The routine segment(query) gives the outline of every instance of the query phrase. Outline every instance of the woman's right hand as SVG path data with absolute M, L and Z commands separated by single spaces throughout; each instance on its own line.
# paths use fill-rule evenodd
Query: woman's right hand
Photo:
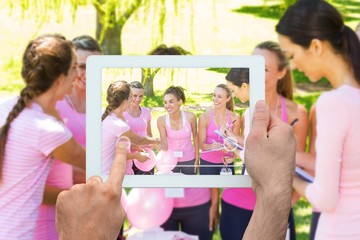
M 150 160 L 149 155 L 147 152 L 138 152 L 136 159 L 141 162 L 146 162 L 144 161 Z

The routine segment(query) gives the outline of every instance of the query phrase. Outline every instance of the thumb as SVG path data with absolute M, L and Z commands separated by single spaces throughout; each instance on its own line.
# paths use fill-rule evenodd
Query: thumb
M 267 136 L 267 134 L 270 122 L 270 114 L 268 106 L 265 101 L 261 100 L 260 100 L 256 103 L 255 108 L 255 110 L 253 116 L 252 122 L 252 126 L 250 131 L 249 136 L 258 137 Z

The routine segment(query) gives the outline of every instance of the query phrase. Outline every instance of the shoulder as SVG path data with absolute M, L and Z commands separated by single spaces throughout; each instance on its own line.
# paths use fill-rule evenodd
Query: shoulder
M 210 110 L 208 110 L 204 112 L 199 116 L 199 119 L 204 120 L 205 120 L 210 118 Z
M 236 120 L 240 119 L 240 117 L 236 112 L 230 111 L 229 111 L 231 119 L 233 120 L 237 119 Z
M 163 115 L 157 118 L 157 123 L 160 124 L 165 124 L 166 115 Z
M 149 108 L 142 106 L 140 107 L 142 112 L 146 114 L 150 114 L 151 113 Z
M 290 118 L 297 118 L 302 116 L 307 115 L 307 111 L 305 107 L 303 105 L 295 103 L 295 102 L 289 99 L 285 98 L 284 97 L 286 105 L 286 109 Z
M 186 114 L 186 118 L 187 118 L 189 122 L 193 122 L 196 121 L 197 117 L 196 116 L 193 112 L 190 112 L 186 111 L 185 114 Z

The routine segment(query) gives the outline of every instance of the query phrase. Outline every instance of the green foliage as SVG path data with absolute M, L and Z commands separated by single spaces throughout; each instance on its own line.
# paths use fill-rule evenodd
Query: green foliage
M 263 5 L 256 6 L 250 5 L 252 6 L 242 6 L 239 8 L 232 11 L 239 13 L 251 14 L 255 16 L 263 18 L 276 19 L 276 20 L 280 19 L 283 14 L 287 8 L 291 5 L 297 1 L 295 0 L 279 0 L 271 1 L 271 4 L 268 4 L 269 0 L 265 0 Z M 335 6 L 342 14 L 345 22 L 352 21 L 356 21 L 360 20 L 360 12 L 359 10 L 360 6 L 360 2 L 357 0 L 329 0 L 329 2 Z
M 20 91 L 24 86 L 25 85 L 20 75 L 21 70 L 20 61 L 20 60 L 11 57 L 1 66 L 0 71 L 0 78 L 3 83 L 3 79 L 7 79 L 9 80 L 5 80 L 5 83 L 0 85 L 0 91 L 5 91 L 11 93 L 16 93 Z
M 269 5 L 253 6 L 243 6 L 237 9 L 232 10 L 237 13 L 241 13 L 250 14 L 258 17 L 265 18 L 274 19 L 278 20 L 283 14 L 285 10 L 285 7 L 281 4 L 277 4 L 273 5 Z

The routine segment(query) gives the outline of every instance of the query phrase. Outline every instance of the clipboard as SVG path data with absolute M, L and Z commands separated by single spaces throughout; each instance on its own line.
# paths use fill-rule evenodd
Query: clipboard
M 312 183 L 313 183 L 314 179 L 314 177 L 313 177 L 300 168 L 296 166 L 295 171 L 295 172 L 299 177 L 307 182 Z
M 244 150 L 244 147 L 240 145 L 234 140 L 226 136 L 217 129 L 214 132 L 219 136 L 223 138 L 224 142 L 226 142 L 224 141 L 228 142 L 233 145 L 238 149 L 242 151 Z

